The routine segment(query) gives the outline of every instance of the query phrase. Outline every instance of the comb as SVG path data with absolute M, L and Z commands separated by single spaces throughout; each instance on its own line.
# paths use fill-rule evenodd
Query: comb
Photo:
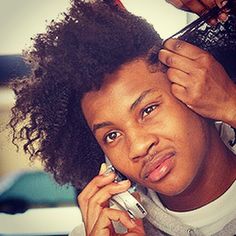
M 221 8 L 220 8 L 217 6 L 214 7 L 206 13 L 202 15 L 197 19 L 180 30 L 163 41 L 163 45 L 168 39 L 173 38 L 180 38 L 192 32 L 196 29 L 198 29 L 202 26 L 210 19 L 216 16 L 220 13 L 224 11 L 233 12 L 233 9 L 235 9 L 235 0 L 229 0 L 225 6 Z

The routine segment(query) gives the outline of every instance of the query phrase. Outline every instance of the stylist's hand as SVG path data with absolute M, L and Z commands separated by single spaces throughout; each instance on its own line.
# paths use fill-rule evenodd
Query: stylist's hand
M 164 49 L 160 50 L 159 57 L 160 61 L 167 65 L 169 68 L 167 72 L 168 79 L 172 82 L 172 91 L 173 95 L 183 102 L 197 113 L 205 117 L 226 122 L 236 128 L 236 86 L 227 74 L 221 64 L 216 61 L 213 56 L 201 49 L 186 42 L 175 39 L 171 39 L 164 43 Z
M 177 8 L 195 13 L 199 15 L 201 15 L 205 13 L 211 8 L 217 5 L 220 8 L 224 6 L 227 1 L 223 0 L 167 0 L 165 1 L 173 5 Z M 210 24 L 215 25 L 217 22 L 217 20 L 224 21 L 226 21 L 228 17 L 228 16 L 227 12 L 224 12 L 220 14 L 217 19 L 212 19 L 210 22 Z
M 108 200 L 115 194 L 125 191 L 130 187 L 130 181 L 128 180 L 117 183 L 114 183 L 115 174 L 111 172 L 109 175 L 103 175 L 106 170 L 106 165 L 102 163 L 99 175 L 94 178 L 85 188 L 78 197 L 78 200 L 86 230 L 86 236 L 119 236 L 115 232 L 112 224 L 112 220 L 121 222 L 128 230 L 128 233 L 122 235 L 129 236 L 143 236 L 145 235 L 143 227 L 141 220 L 131 220 L 127 212 L 119 210 L 109 208 L 108 204 Z

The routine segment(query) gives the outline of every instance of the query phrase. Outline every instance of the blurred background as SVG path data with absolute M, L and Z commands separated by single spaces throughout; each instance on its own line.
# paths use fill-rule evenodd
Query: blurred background
M 70 186 L 61 186 L 57 185 L 51 176 L 43 171 L 43 167 L 39 161 L 33 164 L 28 161 L 28 157 L 20 150 L 18 153 L 15 146 L 11 143 L 11 137 L 10 130 L 5 128 L 10 116 L 10 110 L 14 103 L 14 95 L 10 89 L 6 86 L 7 82 L 13 77 L 26 75 L 31 70 L 24 62 L 22 55 L 22 51 L 31 45 L 31 39 L 38 33 L 46 32 L 46 25 L 53 19 L 57 20 L 62 17 L 61 12 L 66 11 L 69 6 L 69 0 L 0 0 L 0 28 L 1 32 L 0 43 L 0 150 L 0 235 L 65 235 L 77 225 L 81 222 L 81 216 L 76 205 L 76 195 L 74 189 Z M 122 0 L 123 3 L 127 9 L 135 14 L 142 16 L 152 23 L 163 39 L 166 38 L 186 25 L 186 23 L 192 20 L 194 16 L 183 12 L 176 9 L 162 0 Z

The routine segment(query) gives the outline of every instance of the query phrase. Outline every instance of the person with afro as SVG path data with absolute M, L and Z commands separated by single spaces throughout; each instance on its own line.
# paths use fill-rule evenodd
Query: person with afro
M 213 120 L 222 120 L 235 128 L 235 86 L 224 69 L 210 54 L 199 48 L 186 42 L 174 39 L 167 40 L 163 47 L 161 38 L 151 25 L 143 19 L 120 8 L 108 6 L 103 0 L 86 1 L 74 0 L 70 9 L 63 20 L 51 23 L 46 33 L 37 35 L 33 47 L 26 55 L 32 66 L 31 75 L 11 82 L 16 95 L 16 102 L 12 110 L 10 125 L 13 129 L 13 143 L 23 140 L 25 152 L 29 153 L 31 159 L 39 158 L 43 161 L 46 170 L 54 174 L 55 179 L 62 184 L 69 183 L 81 190 L 78 199 L 84 223 L 84 229 L 74 229 L 71 235 L 108 236 L 117 235 L 111 221 L 120 221 L 127 229 L 126 236 L 157 235 L 234 235 L 236 231 L 236 206 L 235 202 L 236 182 L 236 155 L 222 142 Z M 115 194 L 126 191 L 131 185 L 130 181 L 135 182 L 140 188 L 138 197 L 148 214 L 143 220 L 130 218 L 126 211 L 109 208 L 109 199 Z M 186 89 L 179 78 L 183 78 L 191 85 L 191 81 L 205 80 L 210 81 L 207 93 L 209 97 L 212 90 L 218 103 L 217 109 L 222 109 L 221 113 L 215 112 L 216 108 L 209 102 L 210 108 L 204 110 L 205 102 L 213 100 L 198 98 L 199 106 L 195 103 L 196 99 L 191 98 L 191 90 Z M 119 182 L 114 182 L 115 174 L 106 172 L 105 155 L 118 171 L 129 179 Z

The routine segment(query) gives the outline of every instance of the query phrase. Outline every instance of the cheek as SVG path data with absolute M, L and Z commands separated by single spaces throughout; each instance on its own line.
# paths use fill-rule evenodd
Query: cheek
M 183 153 L 184 156 L 190 163 L 199 161 L 198 160 L 198 159 L 202 159 L 206 151 L 207 147 L 207 141 L 206 130 L 207 130 L 205 121 L 199 116 L 195 113 L 188 110 L 188 108 L 187 107 L 186 111 L 181 113 L 178 120 L 175 120 L 175 123 L 170 127 L 173 131 L 173 141 L 176 145 L 178 150 Z
M 176 141 L 181 140 L 185 146 L 188 142 L 191 142 L 194 137 L 200 135 L 202 135 L 201 134 L 203 130 L 203 121 L 201 117 L 192 111 L 188 108 L 183 103 L 176 101 L 174 101 L 172 105 L 167 108 L 168 117 L 166 117 L 166 128 L 163 130 L 168 130 L 168 133 L 173 135 L 173 139 Z
M 131 163 L 127 157 L 127 153 L 123 150 L 118 149 L 118 148 L 111 151 L 105 152 L 105 153 L 109 159 L 112 165 L 117 169 L 123 172 L 123 171 L 130 168 L 130 165 Z
M 180 129 L 176 130 L 175 134 L 175 138 L 174 142 L 177 153 L 176 158 L 176 166 L 169 180 L 172 185 L 176 187 L 176 194 L 184 190 L 191 184 L 198 174 L 199 170 L 207 157 L 208 143 L 206 132 L 206 123 L 204 123 L 202 119 L 197 116 L 193 115 L 193 116 L 183 120 L 184 121 L 190 121 L 184 125 L 182 125 L 182 130 L 184 126 L 185 128 L 183 132 L 181 129 L 181 124 L 179 127 Z
M 123 148 L 116 148 L 113 150 L 106 151 L 104 148 L 105 155 L 109 158 L 109 160 L 114 167 L 120 172 L 126 176 L 130 179 L 134 181 L 138 181 L 139 183 L 139 175 L 141 167 L 142 167 L 141 162 L 135 163 L 131 161 L 128 157 L 128 150 L 126 150 L 126 147 L 121 147 Z
M 170 118 L 166 121 L 161 129 L 165 134 L 168 139 L 174 144 L 178 151 L 186 154 L 185 158 L 189 158 L 190 160 L 192 155 L 196 156 L 202 156 L 206 149 L 207 145 L 207 137 L 206 139 L 207 126 L 206 122 L 198 115 L 190 110 L 184 105 L 180 105 L 173 108 L 169 110 L 171 110 L 170 114 Z

